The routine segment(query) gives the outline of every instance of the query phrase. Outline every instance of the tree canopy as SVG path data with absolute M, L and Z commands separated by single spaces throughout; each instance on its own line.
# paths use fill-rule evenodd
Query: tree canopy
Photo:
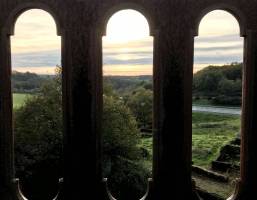
M 213 103 L 224 105 L 241 105 L 242 91 L 242 63 L 233 63 L 229 65 L 219 66 L 211 66 L 207 67 L 200 71 L 194 74 L 193 85 L 193 96 L 196 98 L 205 98 L 209 99 L 213 101 Z

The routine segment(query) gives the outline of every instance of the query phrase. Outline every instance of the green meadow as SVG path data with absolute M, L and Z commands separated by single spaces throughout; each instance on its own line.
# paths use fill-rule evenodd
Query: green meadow
M 16 109 L 17 109 L 23 105 L 27 98 L 31 97 L 33 95 L 29 94 L 19 93 L 14 93 L 13 96 L 13 108 Z
M 238 116 L 204 113 L 193 113 L 192 120 L 192 160 L 194 164 L 200 166 L 208 168 L 213 160 L 214 160 L 218 157 L 219 153 L 221 147 L 228 143 L 235 138 L 236 134 L 240 131 L 240 117 Z M 146 138 L 142 137 L 140 142 L 140 146 L 148 151 L 151 156 L 152 154 L 152 138 Z

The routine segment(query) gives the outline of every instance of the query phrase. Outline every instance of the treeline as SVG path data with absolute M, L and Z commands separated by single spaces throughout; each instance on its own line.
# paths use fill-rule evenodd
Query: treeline
M 43 84 L 52 79 L 53 79 L 53 76 L 51 75 L 40 75 L 33 73 L 28 72 L 24 73 L 13 71 L 12 74 L 12 91 L 15 93 L 37 93 L 40 89 Z
M 210 103 L 220 105 L 225 105 L 240 106 L 242 101 L 242 63 L 233 63 L 229 65 L 219 66 L 209 66 L 198 72 L 194 75 L 193 84 L 193 100 L 196 101 L 204 99 L 209 101 Z
M 242 63 L 230 63 L 232 64 L 221 66 L 209 66 L 198 72 L 194 74 L 193 83 L 193 98 L 194 102 L 205 100 L 210 104 L 219 105 L 225 105 L 240 106 L 242 99 Z M 131 96 L 140 96 L 139 93 L 145 94 L 146 93 L 152 93 L 153 89 L 152 76 L 145 75 L 147 76 L 105 76 L 103 79 L 104 83 L 104 87 L 108 87 L 111 85 L 111 90 L 113 90 L 121 97 L 127 102 Z M 52 79 L 54 77 L 50 75 L 46 76 L 40 75 L 33 73 L 28 72 L 22 73 L 14 71 L 12 74 L 12 88 L 14 93 L 37 93 L 42 85 Z M 108 89 L 109 88 L 105 88 L 107 92 Z M 145 102 L 140 102 L 143 104 Z
M 112 87 L 116 92 L 124 94 L 124 93 L 129 92 L 130 92 L 138 87 L 145 87 L 143 88 L 152 90 L 153 89 L 152 84 L 152 76 L 148 75 L 144 75 L 146 76 L 104 76 L 104 83 L 107 83 L 112 85 Z
M 27 72 L 24 73 L 16 71 L 12 71 L 12 89 L 14 93 L 34 93 L 38 92 L 42 85 L 47 82 L 53 79 L 55 77 L 52 75 L 40 75 L 35 73 Z M 144 88 L 152 90 L 152 76 L 151 76 L 145 75 L 147 76 L 104 76 L 103 81 L 112 85 L 112 88 L 119 93 L 128 93 L 133 90 L 140 86 L 144 87 Z

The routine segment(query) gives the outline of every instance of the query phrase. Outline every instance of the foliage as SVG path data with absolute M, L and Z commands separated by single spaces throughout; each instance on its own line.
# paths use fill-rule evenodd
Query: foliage
M 104 96 L 103 122 L 103 127 L 102 132 L 104 140 L 103 144 L 104 154 L 106 156 L 111 160 L 116 159 L 117 156 L 124 157 L 128 159 L 136 159 L 138 154 L 136 146 L 138 142 L 139 132 L 137 128 L 137 124 L 135 119 L 130 111 L 121 100 L 116 99 L 111 96 Z
M 107 82 L 112 85 L 114 91 L 115 90 L 119 95 L 123 96 L 133 91 L 139 87 L 145 87 L 143 88 L 152 90 L 152 76 L 147 76 L 148 75 L 144 76 L 105 76 L 104 79 L 104 84 Z
M 139 87 L 138 89 L 133 92 L 132 93 L 129 97 L 127 103 L 128 106 L 132 111 L 138 122 L 140 127 L 145 127 L 149 128 L 148 125 L 151 128 L 153 114 L 152 109 L 153 111 L 153 92 L 150 90 L 146 89 L 142 87 Z
M 24 73 L 13 71 L 12 74 L 12 91 L 15 93 L 34 93 L 39 91 L 42 85 L 43 84 L 52 79 L 52 77 L 50 76 L 36 75 L 38 74 L 28 72 Z
M 202 98 L 212 100 L 214 104 L 227 105 L 241 105 L 242 91 L 242 64 L 238 63 L 233 63 L 229 65 L 220 66 L 210 66 L 198 72 L 194 75 L 193 84 L 193 97 L 198 100 Z
M 105 93 L 104 97 L 103 120 L 103 127 L 102 131 L 103 137 L 103 164 L 104 176 L 109 177 L 110 179 L 110 187 L 114 195 L 115 196 L 121 199 L 133 199 L 140 198 L 144 194 L 146 187 L 146 181 L 149 176 L 149 172 L 145 169 L 140 162 L 141 156 L 138 146 L 139 140 L 139 131 L 137 128 L 137 123 L 129 108 L 125 105 L 122 99 L 119 99 L 114 93 L 114 96 L 107 96 Z
M 109 179 L 110 183 L 110 189 L 114 197 L 118 199 L 128 200 L 135 199 L 140 199 L 145 194 L 147 186 L 147 179 L 149 178 L 149 174 L 148 170 L 146 170 L 142 164 L 142 160 L 137 162 L 122 158 L 118 159 L 116 159 L 112 166 L 112 170 L 115 170 L 109 174 L 111 174 L 111 175 Z

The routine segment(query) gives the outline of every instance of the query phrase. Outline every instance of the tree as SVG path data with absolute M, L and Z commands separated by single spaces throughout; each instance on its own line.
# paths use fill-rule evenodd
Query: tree
M 130 108 L 136 118 L 138 122 L 140 127 L 146 127 L 151 126 L 152 122 L 152 118 L 153 112 L 152 113 L 153 107 L 153 92 L 142 87 L 140 88 L 139 88 L 130 95 L 127 102 L 128 107 Z
M 138 145 L 139 141 L 139 131 L 137 127 L 137 123 L 129 108 L 124 104 L 123 100 L 121 100 L 112 96 L 108 96 L 104 95 L 103 122 L 103 127 L 102 131 L 103 137 L 103 165 L 104 176 L 109 178 L 110 188 L 116 198 L 127 200 L 132 199 L 139 199 L 144 194 L 146 187 L 146 181 L 150 174 L 143 166 L 141 162 L 141 156 Z
M 227 105 L 237 105 L 237 106 L 241 105 L 242 93 L 242 63 L 231 63 L 230 65 L 218 66 L 210 66 L 194 74 L 193 85 L 193 96 L 198 99 L 201 98 L 207 98 L 212 100 L 211 102 L 216 104 Z
M 197 92 L 203 94 L 208 97 L 217 95 L 217 91 L 219 82 L 223 79 L 223 75 L 220 70 L 217 69 L 219 68 L 212 66 L 210 66 L 196 73 L 194 76 L 193 84 L 193 88 L 194 92 Z

